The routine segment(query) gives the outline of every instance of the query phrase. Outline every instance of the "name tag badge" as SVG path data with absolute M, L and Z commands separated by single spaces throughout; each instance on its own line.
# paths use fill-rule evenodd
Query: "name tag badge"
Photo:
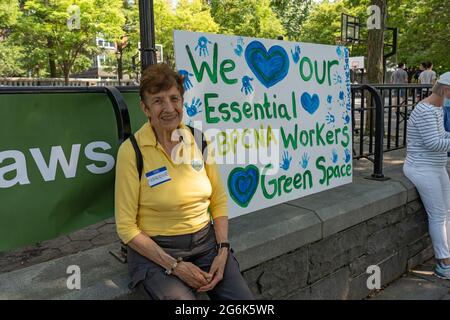
M 166 167 L 163 167 L 150 171 L 145 174 L 148 180 L 148 184 L 150 187 L 154 187 L 158 185 L 166 182 L 171 180 L 170 175 L 169 177 L 168 171 Z

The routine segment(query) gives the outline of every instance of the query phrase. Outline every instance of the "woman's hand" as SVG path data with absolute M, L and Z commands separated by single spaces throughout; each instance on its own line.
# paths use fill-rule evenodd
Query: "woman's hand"
M 196 291 L 201 292 L 205 292 L 213 289 L 223 278 L 224 271 L 228 256 L 228 250 L 227 248 L 224 248 L 220 249 L 218 254 L 214 259 L 209 272 L 213 277 L 211 281 L 207 284 L 201 287 Z
M 179 278 L 188 285 L 193 288 L 198 289 L 205 286 L 209 284 L 213 277 L 214 276 L 210 273 L 205 272 L 195 265 L 189 262 L 181 261 L 174 270 L 173 274 Z

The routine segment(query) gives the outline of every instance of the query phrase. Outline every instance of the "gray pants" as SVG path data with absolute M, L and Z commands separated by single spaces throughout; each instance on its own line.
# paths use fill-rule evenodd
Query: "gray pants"
M 132 281 L 130 285 L 131 288 L 138 286 L 148 295 L 148 298 L 155 300 L 194 300 L 197 298 L 195 289 L 190 287 L 176 276 L 165 274 L 165 269 L 141 255 L 128 246 L 128 265 Z M 208 225 L 196 233 L 177 236 L 156 236 L 151 238 L 168 254 L 175 258 L 182 257 L 184 261 L 190 262 L 196 265 L 204 271 L 208 272 L 217 253 L 215 233 L 212 224 Z M 228 255 L 228 259 L 225 267 L 223 279 L 211 290 L 206 292 L 211 300 L 253 300 L 254 297 L 240 272 L 238 262 L 231 249 Z

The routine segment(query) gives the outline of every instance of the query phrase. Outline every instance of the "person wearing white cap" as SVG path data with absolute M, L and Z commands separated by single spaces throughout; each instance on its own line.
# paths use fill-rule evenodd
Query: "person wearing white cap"
M 403 169 L 405 176 L 415 185 L 420 196 L 428 216 L 430 237 L 432 241 L 436 261 L 435 276 L 450 280 L 450 179 L 446 168 L 447 160 L 447 154 L 450 150 L 450 133 L 445 131 L 444 126 L 443 106 L 450 100 L 450 71 L 443 74 L 433 87 L 431 95 L 418 103 L 412 112 L 407 123 L 407 153 Z

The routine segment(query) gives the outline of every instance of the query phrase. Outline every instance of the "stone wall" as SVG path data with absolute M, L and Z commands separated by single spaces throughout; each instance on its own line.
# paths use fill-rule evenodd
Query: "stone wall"
M 245 271 L 244 275 L 258 299 L 361 299 L 367 297 L 370 293 L 366 283 L 370 274 L 366 272 L 368 265 L 378 265 L 381 270 L 381 284 L 385 285 L 399 277 L 408 270 L 433 255 L 429 236 L 426 215 L 421 202 L 417 199 L 359 224 L 320 240 L 303 246 L 297 249 Z

